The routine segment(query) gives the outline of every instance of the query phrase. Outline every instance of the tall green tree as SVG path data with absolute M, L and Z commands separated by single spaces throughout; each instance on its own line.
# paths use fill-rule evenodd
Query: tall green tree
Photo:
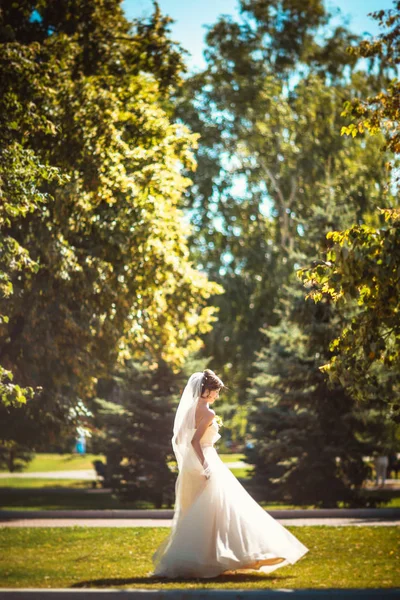
M 45 111 L 41 111 L 38 105 L 50 107 L 50 111 L 55 109 L 53 88 L 60 70 L 60 64 L 56 56 L 47 55 L 47 60 L 41 60 L 41 53 L 38 47 L 26 47 L 3 43 L 0 56 L 0 67 L 2 75 L 2 86 L 0 118 L 0 124 L 2 135 L 2 144 L 0 168 L 0 226 L 2 234 L 0 238 L 0 292 L 2 298 L 7 299 L 13 294 L 15 285 L 23 276 L 30 277 L 38 270 L 39 266 L 30 254 L 27 247 L 11 234 L 13 224 L 18 220 L 27 218 L 32 213 L 38 214 L 41 208 L 50 198 L 45 186 L 49 181 L 59 185 L 67 182 L 68 177 L 62 174 L 60 169 L 54 165 L 44 164 L 36 148 L 29 144 L 28 139 L 34 130 L 39 137 L 45 137 L 54 131 L 54 125 Z M 17 405 L 34 395 L 32 386 L 23 388 L 18 384 L 12 383 L 14 373 L 0 365 L 0 399 L 4 404 Z M 1 308 L 0 325 L 3 331 L 8 330 L 11 334 L 5 344 L 13 335 L 13 328 L 9 325 L 8 302 L 2 301 Z
M 111 485 L 118 495 L 125 501 L 150 502 L 160 509 L 163 504 L 172 505 L 174 498 L 176 466 L 171 443 L 174 413 L 187 380 L 191 373 L 206 368 L 206 360 L 197 360 L 190 356 L 180 373 L 174 373 L 167 363 L 155 361 L 148 355 L 138 361 L 128 361 L 107 379 L 99 381 L 94 422 L 94 433 L 92 441 L 92 450 L 106 455 L 106 475 L 107 485 Z
M 400 269 L 400 245 L 399 208 L 390 210 L 379 210 L 385 217 L 385 223 L 377 228 L 376 223 L 356 224 L 344 230 L 328 232 L 323 260 L 317 260 L 312 267 L 299 271 L 299 275 L 310 288 L 309 296 L 318 302 L 328 298 L 335 303 L 337 311 L 342 315 L 342 327 L 331 343 L 332 354 L 328 362 L 321 367 L 332 382 L 339 382 L 359 401 L 376 398 L 385 399 L 387 411 L 391 418 L 398 423 L 400 416 L 400 340 L 399 317 L 400 291 L 399 275 Z M 400 2 L 394 2 L 394 9 L 373 14 L 385 28 L 374 42 L 364 41 L 351 51 L 374 61 L 379 60 L 386 77 L 382 79 L 380 92 L 373 97 L 351 99 L 345 105 L 343 116 L 352 116 L 354 122 L 342 128 L 342 133 L 350 134 L 354 137 L 363 133 L 384 136 L 383 149 L 393 151 L 388 156 L 387 190 L 396 189 L 399 182 L 397 177 L 399 141 L 399 119 L 400 113 L 398 67 L 400 63 L 399 29 L 400 25 Z
M 178 117 L 201 135 L 196 156 L 198 166 L 187 201 L 195 230 L 191 240 L 194 258 L 226 291 L 225 295 L 211 300 L 220 307 L 218 324 L 205 336 L 205 352 L 214 356 L 223 377 L 233 384 L 237 399 L 244 395 L 256 352 L 264 344 L 260 329 L 279 322 L 276 308 L 281 289 L 305 255 L 315 257 L 324 234 L 338 222 L 349 224 L 362 221 L 367 213 L 382 202 L 383 189 L 386 184 L 385 157 L 380 151 L 381 139 L 361 139 L 355 144 L 340 135 L 342 103 L 354 93 L 360 94 L 376 88 L 374 77 L 357 69 L 357 58 L 345 50 L 358 39 L 344 27 L 329 28 L 329 17 L 322 2 L 290 2 L 249 0 L 240 4 L 242 17 L 237 21 L 224 16 L 207 32 L 206 71 L 189 78 L 184 87 L 185 94 L 177 109 Z
M 95 419 L 96 430 L 94 448 L 106 456 L 106 484 L 114 489 L 122 499 L 129 501 L 148 501 L 161 508 L 164 502 L 171 503 L 173 498 L 174 476 L 168 464 L 172 458 L 172 450 L 170 441 L 173 421 L 172 408 L 172 395 L 176 388 L 176 377 L 166 365 L 153 365 L 151 359 L 133 363 L 127 362 L 124 368 L 118 370 L 112 378 L 99 381 L 98 393 L 102 396 L 96 399 L 97 408 Z
M 378 448 L 377 443 L 389 442 L 390 426 L 384 415 L 384 403 L 360 406 L 340 385 L 330 386 L 319 368 L 329 356 L 329 344 L 339 320 L 332 303 L 328 301 L 315 305 L 310 299 L 305 303 L 303 288 L 295 281 L 287 289 L 281 304 L 281 319 L 279 325 L 264 330 L 265 344 L 255 360 L 256 375 L 251 379 L 248 391 L 249 415 L 249 433 L 253 442 L 252 448 L 247 451 L 249 461 L 255 465 L 254 480 L 260 488 L 264 498 L 302 505 L 314 505 L 318 507 L 353 506 L 372 506 L 383 498 L 368 496 L 362 488 L 363 482 L 372 475 L 370 468 L 363 459 Z M 389 447 L 380 445 L 379 450 L 388 452 Z
M 22 398 L 24 386 L 44 388 L 23 410 L 57 434 L 57 426 L 72 428 L 71 408 L 95 395 L 97 380 L 109 373 L 116 363 L 139 358 L 144 351 L 178 369 L 187 355 L 202 345 L 199 336 L 211 328 L 213 308 L 206 306 L 209 296 L 222 290 L 191 265 L 187 240 L 190 230 L 180 209 L 181 196 L 191 181 L 181 173 L 194 167 L 193 150 L 197 139 L 184 126 L 172 123 L 170 97 L 183 69 L 180 51 L 168 38 L 168 22 L 157 8 L 149 22 L 127 23 L 119 2 L 29 2 L 7 5 L 1 13 L 1 136 L 4 141 L 1 164 L 2 226 L 1 268 L 3 284 L 0 313 L 7 316 L 0 325 L 1 364 L 6 371 L 13 374 L 16 386 L 11 393 Z M 2 441 L 9 440 L 8 420 L 13 418 L 13 405 L 1 406 Z M 3 396 L 6 400 L 10 389 L 8 381 Z
M 365 372 L 358 376 L 355 361 L 348 364 L 347 377 L 332 377 L 330 382 L 323 376 L 324 365 L 332 365 L 332 375 L 335 370 L 333 354 L 336 346 L 342 341 L 341 332 L 352 311 L 338 311 L 335 302 L 350 280 L 371 289 L 371 301 L 376 295 L 364 268 L 382 243 L 393 247 L 393 235 L 384 235 L 382 240 L 374 234 L 383 222 L 375 207 L 394 205 L 394 199 L 389 192 L 384 162 L 390 159 L 390 154 L 381 152 L 384 141 L 383 135 L 377 136 L 375 145 L 366 146 L 372 138 L 364 137 L 357 149 L 357 161 L 351 149 L 335 143 L 335 138 L 340 130 L 341 102 L 338 94 L 335 101 L 336 119 L 331 123 L 334 154 L 330 154 L 328 165 L 340 164 L 340 169 L 327 169 L 326 183 L 316 187 L 315 201 L 310 204 L 301 241 L 295 243 L 296 265 L 306 264 L 315 258 L 315 269 L 305 270 L 309 284 L 322 286 L 310 293 L 321 301 L 315 306 L 308 300 L 304 302 L 304 290 L 293 280 L 283 294 L 279 325 L 265 329 L 265 346 L 258 355 L 255 364 L 258 373 L 251 381 L 249 392 L 254 399 L 250 420 L 250 427 L 255 440 L 251 458 L 256 464 L 256 478 L 264 482 L 265 491 L 288 501 L 334 507 L 339 501 L 353 506 L 378 502 L 380 498 L 370 498 L 360 488 L 369 471 L 362 458 L 376 450 L 386 453 L 393 449 L 393 428 L 386 410 L 387 398 L 395 395 L 396 389 L 388 378 L 379 391 L 365 380 Z M 369 354 L 367 339 L 376 336 L 377 331 L 355 317 L 353 329 L 346 327 L 350 343 L 357 334 L 359 342 L 353 348 L 361 357 Z M 374 155 L 378 160 L 379 188 L 374 190 L 374 181 L 369 179 L 369 172 L 361 180 L 356 172 L 360 164 L 366 164 Z M 396 259 L 395 254 L 384 266 L 376 280 L 391 287 Z M 333 278 L 329 280 L 329 263 L 318 260 L 322 252 L 337 265 L 347 262 L 342 273 L 336 268 Z M 364 403 L 360 405 L 351 392 L 364 374 Z M 358 232 L 372 243 L 357 243 L 350 249 L 348 243 Z M 361 81 L 357 72 L 351 82 Z M 348 227 L 342 235 L 334 230 Z M 315 130 L 320 136 L 323 130 L 317 126 Z M 375 85 L 379 87 L 381 80 L 379 75 Z M 349 95 L 352 89 L 350 85 L 346 88 Z M 360 75 L 366 83 L 368 76 Z M 337 243 L 332 248 L 331 238 Z M 386 326 L 381 321 L 378 328 Z

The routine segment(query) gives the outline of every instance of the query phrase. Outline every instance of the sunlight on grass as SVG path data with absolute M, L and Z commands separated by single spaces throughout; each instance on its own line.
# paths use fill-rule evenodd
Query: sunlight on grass
M 250 477 L 250 475 L 251 467 L 249 468 L 245 468 L 235 469 L 237 468 L 230 469 L 234 476 L 239 479 L 249 479 Z
M 0 531 L 0 548 L 3 558 L 0 568 L 0 587 L 18 588 L 27 587 L 60 588 L 73 587 L 166 589 L 171 588 L 259 589 L 266 588 L 328 588 L 332 587 L 351 588 L 400 587 L 398 527 L 339 527 L 314 526 L 310 527 L 288 527 L 310 550 L 296 565 L 286 566 L 270 575 L 254 573 L 219 577 L 207 580 L 166 580 L 149 578 L 152 568 L 151 555 L 168 533 L 168 528 L 91 528 L 82 527 L 60 528 L 5 528 Z
M 245 455 L 243 454 L 219 454 L 219 456 L 224 463 L 234 462 L 241 461 L 245 461 Z
M 83 456 L 75 454 L 59 454 L 37 453 L 32 460 L 21 472 L 36 472 L 57 471 L 80 470 L 93 469 L 92 461 L 97 459 L 105 462 L 104 456 L 100 455 L 88 454 Z

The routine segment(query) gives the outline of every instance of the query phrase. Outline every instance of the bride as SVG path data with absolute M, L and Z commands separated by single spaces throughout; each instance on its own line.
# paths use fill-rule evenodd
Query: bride
M 170 534 L 153 555 L 154 570 L 153 576 L 174 578 L 179 577 L 210 578 L 223 573 L 246 569 L 269 573 L 283 566 L 294 563 L 309 551 L 302 543 L 255 502 L 219 457 L 213 445 L 221 437 L 215 413 L 210 407 L 216 399 L 224 385 L 220 378 L 208 369 L 203 372 L 197 372 L 191 375 L 184 390 L 175 416 L 172 443 L 178 465 L 179 473 L 176 483 L 176 497 L 174 517 Z

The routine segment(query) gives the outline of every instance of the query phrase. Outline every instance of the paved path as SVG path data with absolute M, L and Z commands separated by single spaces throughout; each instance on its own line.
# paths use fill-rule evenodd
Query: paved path
M 323 589 L 290 589 L 284 588 L 275 590 L 267 589 L 252 590 L 234 589 L 223 590 L 219 589 L 151 589 L 147 588 L 131 589 L 106 589 L 102 588 L 80 589 L 14 589 L 0 588 L 0 598 L 14 600 L 92 600 L 96 599 L 113 600 L 159 600 L 163 599 L 168 600 L 289 600 L 349 600 L 380 600 L 387 599 L 399 600 L 400 594 L 400 588 L 391 588 L 357 589 L 353 588 L 337 589 L 333 588 Z M 238 588 L 240 585 L 240 578 L 238 577 Z
M 172 522 L 170 519 L 95 519 L 69 518 L 67 519 L 57 518 L 55 519 L 19 519 L 0 522 L 0 528 L 25 527 L 71 527 L 75 526 L 94 527 L 110 527 L 114 528 L 125 527 L 170 527 Z M 318 519 L 309 518 L 311 519 L 278 519 L 276 520 L 284 526 L 390 526 L 400 526 L 400 520 L 347 519 L 334 518 Z
M 171 527 L 173 510 L 62 510 L 48 511 L 0 510 L 0 527 L 62 527 L 77 526 L 100 527 Z M 267 511 L 270 515 L 285 526 L 313 526 L 318 525 L 341 526 L 400 526 L 400 509 L 321 509 L 299 510 L 275 510 Z

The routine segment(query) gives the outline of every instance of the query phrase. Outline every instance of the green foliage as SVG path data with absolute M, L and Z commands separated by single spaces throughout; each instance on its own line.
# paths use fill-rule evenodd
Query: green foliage
M 34 147 L 30 147 L 29 138 L 34 130 L 39 137 L 54 133 L 54 125 L 49 118 L 49 112 L 54 109 L 52 89 L 60 69 L 57 57 L 52 57 L 37 44 L 27 47 L 22 47 L 18 44 L 3 44 L 0 56 L 0 70 L 2 74 L 2 80 L 0 100 L 0 125 L 2 137 L 2 145 L 0 167 L 0 228 L 3 234 L 0 238 L 0 298 L 7 299 L 14 294 L 14 285 L 23 272 L 29 278 L 39 271 L 39 265 L 13 230 L 14 223 L 37 211 L 50 197 L 43 187 L 46 182 L 54 181 L 58 184 L 66 183 L 67 178 L 62 176 L 59 167 L 43 164 L 39 154 Z M 0 400 L 6 405 L 17 405 L 25 402 L 34 395 L 32 386 L 22 387 L 13 383 L 13 372 L 0 365 Z M 7 301 L 1 301 L 0 306 L 0 332 L 8 329 L 10 316 Z
M 328 300 L 315 305 L 311 300 L 304 302 L 303 291 L 294 281 L 286 291 L 281 308 L 282 317 L 279 325 L 265 330 L 266 344 L 257 355 L 255 376 L 250 381 L 249 422 L 254 448 L 247 451 L 249 462 L 255 465 L 255 482 L 262 488 L 263 498 L 298 504 L 312 504 L 323 507 L 336 506 L 340 503 L 350 506 L 361 506 L 365 503 L 373 505 L 374 500 L 360 494 L 361 485 L 369 475 L 369 467 L 363 463 L 363 457 L 374 452 L 377 440 L 388 440 L 389 432 L 384 418 L 372 411 L 370 406 L 359 407 L 340 385 L 329 386 L 319 367 L 327 361 L 329 343 L 338 325 L 334 307 Z
M 387 408 L 394 419 L 399 417 L 400 378 L 400 220 L 399 210 L 385 210 L 386 225 L 379 229 L 363 225 L 355 226 L 343 231 L 330 232 L 327 237 L 332 243 L 326 255 L 326 261 L 320 261 L 311 268 L 302 269 L 298 273 L 310 291 L 308 296 L 319 302 L 328 297 L 336 304 L 338 312 L 343 316 L 343 325 L 338 335 L 330 344 L 332 355 L 327 363 L 321 367 L 332 382 L 340 382 L 358 401 L 378 395 L 387 403 Z
M 92 442 L 97 450 L 105 454 L 107 471 L 106 485 L 111 485 L 116 491 L 121 499 L 132 501 L 150 501 L 160 509 L 165 502 L 171 506 L 174 499 L 174 487 L 175 477 L 173 468 L 174 458 L 171 443 L 171 432 L 173 428 L 173 413 L 191 370 L 198 370 L 198 365 L 189 360 L 184 371 L 175 375 L 166 363 L 153 364 L 149 359 L 139 362 L 127 362 L 124 368 L 117 371 L 111 380 L 100 380 L 98 388 L 100 396 L 96 400 L 97 407 L 95 421 L 96 433 Z
M 21 388 L 18 384 L 12 384 L 13 374 L 11 371 L 4 369 L 0 364 L 0 394 L 1 402 L 6 406 L 18 406 L 19 404 L 26 403 L 28 399 L 32 398 L 34 394 L 34 391 L 32 387 Z
M 0 394 L 10 409 L 4 411 L 0 438 L 7 440 L 13 404 L 29 400 L 23 410 L 27 420 L 42 418 L 43 429 L 50 427 L 53 438 L 72 430 L 79 418 L 74 407 L 96 394 L 97 380 L 110 374 L 115 366 L 149 353 L 155 361 L 165 361 L 178 371 L 188 355 L 202 345 L 199 335 L 211 329 L 214 309 L 207 305 L 209 297 L 223 290 L 192 266 L 187 241 L 190 230 L 181 211 L 181 197 L 191 181 L 181 171 L 194 169 L 193 149 L 197 138 L 184 125 L 172 123 L 170 97 L 179 81 L 182 68 L 180 50 L 168 39 L 168 21 L 157 8 L 149 22 L 128 24 L 118 2 L 27 2 L 2 8 L 0 28 L 1 47 L 0 134 L 3 141 L 0 180 L 0 226 L 3 234 L 0 243 L 0 332 L 1 352 Z M 36 403 L 29 399 L 43 388 Z
M 347 126 L 342 127 L 341 133 L 354 137 L 359 133 L 366 131 L 373 135 L 383 131 L 386 136 L 385 148 L 395 154 L 400 152 L 400 104 L 399 100 L 400 92 L 400 83 L 398 79 L 400 60 L 400 2 L 396 0 L 392 9 L 372 13 L 372 17 L 379 22 L 381 28 L 385 27 L 387 31 L 383 32 L 371 41 L 363 40 L 358 46 L 348 48 L 349 53 L 353 55 L 368 58 L 374 64 L 378 58 L 382 66 L 382 88 L 379 92 L 364 99 L 357 97 L 345 102 L 342 116 L 349 117 L 352 122 Z
M 340 135 L 342 102 L 353 94 L 365 95 L 377 89 L 377 79 L 357 69 L 357 57 L 347 53 L 345 48 L 359 40 L 344 27 L 331 28 L 322 2 L 290 2 L 249 0 L 241 3 L 241 16 L 237 21 L 223 16 L 207 33 L 206 70 L 187 79 L 177 109 L 178 117 L 201 135 L 196 156 L 198 165 L 187 200 L 195 230 L 191 239 L 194 259 L 225 289 L 225 294 L 211 299 L 220 308 L 218 321 L 205 338 L 205 353 L 214 357 L 214 365 L 233 388 L 234 401 L 224 415 L 237 436 L 243 438 L 246 420 L 239 407 L 247 386 L 247 378 L 252 375 L 255 352 L 263 346 L 261 329 L 278 323 L 276 308 L 281 290 L 296 265 L 306 256 L 316 258 L 328 230 L 349 226 L 375 207 L 390 205 L 391 199 L 383 194 L 387 182 L 386 157 L 381 151 L 382 138 L 352 140 Z
M 18 444 L 13 440 L 9 440 L 0 446 L 0 469 L 7 470 L 11 473 L 21 471 L 24 465 L 30 461 L 33 455 L 29 446 L 22 443 Z M 7 485 L 6 482 L 2 482 L 3 487 Z
M 399 210 L 381 210 L 385 218 L 385 225 L 379 228 L 372 222 L 371 226 L 355 225 L 343 231 L 328 232 L 326 260 L 316 262 L 313 267 L 300 270 L 299 275 L 311 289 L 309 296 L 318 302 L 327 297 L 334 301 L 342 319 L 341 331 L 331 344 L 332 357 L 322 368 L 333 383 L 338 381 L 358 400 L 378 398 L 386 403 L 389 417 L 398 422 L 400 415 L 400 388 L 399 369 L 400 357 L 399 302 L 400 298 L 399 275 L 400 255 Z M 399 151 L 399 88 L 396 79 L 389 83 L 387 77 L 382 84 L 388 87 L 373 98 L 369 97 L 364 101 L 358 98 L 345 105 L 344 115 L 351 115 L 359 122 L 342 129 L 342 133 L 351 133 L 354 138 L 358 132 L 384 133 L 386 140 L 385 148 L 395 152 Z M 373 42 L 363 41 L 358 48 L 350 50 L 354 54 L 380 60 L 383 71 L 398 73 L 399 52 L 400 3 L 395 1 L 395 10 L 381 11 L 372 15 L 390 29 Z M 394 178 L 391 182 L 395 188 L 398 181 Z M 393 158 L 390 167 L 396 166 L 396 162 Z M 389 178 L 386 187 L 390 189 Z
M 168 466 L 172 452 L 170 441 L 173 419 L 171 407 L 171 395 L 174 376 L 165 366 L 153 366 L 147 361 L 142 364 L 127 364 L 123 370 L 117 372 L 113 380 L 99 382 L 99 393 L 103 396 L 96 399 L 98 407 L 95 423 L 97 430 L 94 446 L 106 456 L 106 486 L 111 486 L 123 500 L 150 500 L 160 509 L 165 501 L 171 504 L 173 497 L 173 474 Z

